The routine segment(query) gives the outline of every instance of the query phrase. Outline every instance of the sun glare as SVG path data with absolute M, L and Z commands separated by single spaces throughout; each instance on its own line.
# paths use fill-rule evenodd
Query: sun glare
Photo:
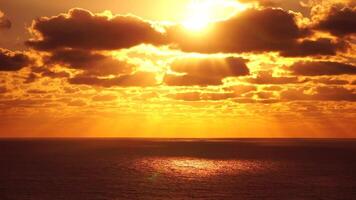
M 222 20 L 227 18 L 239 11 L 246 9 L 246 5 L 242 4 L 235 0 L 192 0 L 187 7 L 187 14 L 185 18 L 182 23 L 185 28 L 191 31 L 201 31 L 205 29 L 212 22 Z

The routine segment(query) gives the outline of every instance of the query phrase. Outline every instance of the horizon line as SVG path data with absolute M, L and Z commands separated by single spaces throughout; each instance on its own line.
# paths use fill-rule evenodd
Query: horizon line
M 126 140 L 124 139 L 133 140 L 167 140 L 245 140 L 254 139 L 259 140 L 268 139 L 283 140 L 287 139 L 296 140 L 314 140 L 312 139 L 321 140 L 356 140 L 356 137 L 121 137 L 117 136 L 113 137 L 99 137 L 97 136 L 93 137 L 89 136 L 77 137 L 79 136 L 73 137 L 66 137 L 68 136 L 61 137 L 43 136 L 45 137 L 39 136 L 34 136 L 28 137 L 24 136 L 18 137 L 7 137 L 2 136 L 1 135 L 0 140 L 12 139 L 16 140 L 27 139 L 36 139 L 40 140 L 51 139 L 89 139 L 87 140 L 94 139 L 117 139 Z

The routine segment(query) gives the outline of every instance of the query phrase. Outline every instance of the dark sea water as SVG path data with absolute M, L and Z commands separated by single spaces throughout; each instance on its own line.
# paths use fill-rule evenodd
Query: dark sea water
M 236 200 L 254 200 L 258 199 L 269 200 L 356 200 L 356 140 L 350 140 L 252 139 L 238 140 L 155 140 L 113 139 L 76 139 L 8 140 L 2 139 L 0 143 L 0 200 L 119 200 L 123 199 L 134 200 L 183 200 L 187 199 Z

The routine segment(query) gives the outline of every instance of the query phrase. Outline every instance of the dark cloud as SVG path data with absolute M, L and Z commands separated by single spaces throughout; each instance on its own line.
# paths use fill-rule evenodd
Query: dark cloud
M 31 28 L 35 38 L 26 42 L 28 45 L 36 49 L 43 50 L 49 50 L 63 48 L 106 50 L 110 50 L 128 48 L 144 43 L 157 45 L 163 42 L 162 34 L 155 29 L 150 23 L 134 16 L 116 16 L 112 18 L 100 15 L 95 15 L 86 10 L 80 9 L 71 9 L 68 14 L 63 14 L 49 18 L 45 17 L 35 20 Z
M 170 40 L 176 43 L 177 47 L 185 51 L 191 52 L 212 53 L 228 53 L 278 51 L 284 51 L 294 46 L 298 39 L 305 37 L 309 32 L 297 26 L 295 15 L 281 9 L 266 8 L 261 10 L 255 9 L 249 9 L 240 13 L 233 17 L 224 21 L 213 23 L 207 32 L 198 37 L 191 36 L 183 27 L 172 27 L 167 30 Z
M 94 53 L 90 51 L 82 50 L 59 50 L 53 52 L 51 56 L 47 58 L 47 63 L 56 64 L 60 64 L 68 68 L 84 70 L 88 74 L 105 76 L 110 75 L 124 74 L 131 73 L 135 68 L 134 66 L 123 61 L 118 60 L 110 56 L 103 55 L 98 53 Z
M 354 89 L 349 89 L 342 87 L 335 86 L 329 87 L 325 86 L 323 87 L 316 87 L 312 93 L 308 92 L 306 92 L 306 88 L 292 89 L 287 90 L 282 92 L 281 93 L 280 95 L 282 100 L 288 100 L 292 101 L 303 100 L 326 101 L 346 101 L 355 102 L 356 100 L 356 90 Z
M 346 7 L 341 9 L 337 7 L 331 8 L 328 14 L 324 19 L 320 20 L 316 26 L 316 29 L 329 32 L 337 36 L 344 36 L 350 34 L 355 34 L 356 32 L 356 7 L 350 8 L 351 7 Z
M 22 68 L 27 66 L 31 63 L 31 59 L 26 55 L 20 52 L 15 52 L 0 48 L 0 71 L 16 71 L 22 69 Z
M 4 13 L 0 11 L 0 30 L 3 29 L 10 29 L 12 25 L 11 21 L 6 17 Z
M 348 46 L 346 42 L 340 40 L 336 41 L 332 41 L 331 39 L 325 38 L 320 38 L 316 40 L 311 40 L 307 39 L 297 43 L 292 47 L 288 49 L 281 52 L 280 55 L 286 57 L 301 57 L 308 56 L 327 55 L 336 55 L 337 52 L 345 51 L 346 50 Z
M 84 74 L 78 75 L 76 77 L 69 79 L 69 83 L 73 84 L 88 85 L 92 86 L 109 87 L 146 87 L 153 86 L 157 85 L 156 77 L 156 73 L 146 72 L 136 72 L 135 74 L 125 75 L 120 76 L 112 78 L 101 78 L 96 76 Z
M 229 58 L 192 58 L 178 59 L 173 62 L 171 66 L 172 70 L 179 73 L 184 73 L 184 75 L 165 75 L 164 81 L 167 85 L 174 86 L 183 86 L 196 85 L 200 86 L 215 85 L 221 85 L 223 78 L 249 75 L 249 70 L 246 64 L 246 60 L 239 58 L 227 57 Z
M 352 75 L 356 74 L 356 66 L 351 65 L 342 63 L 325 61 L 326 62 L 300 62 L 293 64 L 290 68 L 291 71 L 296 75 L 311 76 L 332 75 L 341 75 L 348 74 Z

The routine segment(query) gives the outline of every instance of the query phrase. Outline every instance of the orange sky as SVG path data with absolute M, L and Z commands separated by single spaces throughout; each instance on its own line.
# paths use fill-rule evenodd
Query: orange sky
M 0 137 L 183 137 L 187 138 L 206 137 L 355 137 L 356 73 L 355 43 L 356 5 L 353 1 L 341 0 L 337 1 L 247 0 L 118 0 L 86 1 L 64 0 L 60 3 L 40 0 L 22 0 L 0 1 Z

